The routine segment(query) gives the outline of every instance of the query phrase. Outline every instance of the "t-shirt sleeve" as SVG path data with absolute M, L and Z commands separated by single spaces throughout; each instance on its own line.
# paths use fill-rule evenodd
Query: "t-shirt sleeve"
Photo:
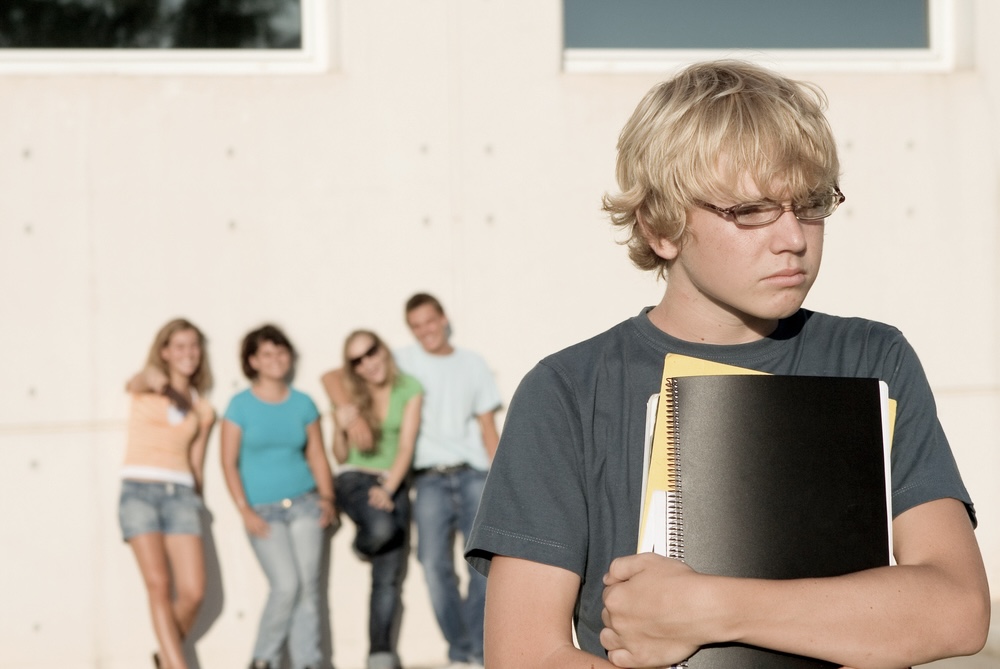
M 311 424 L 320 418 L 320 414 L 316 405 L 312 399 L 307 394 L 301 393 L 301 401 L 303 406 L 302 410 L 303 412 L 305 425 Z
M 423 394 L 423 388 L 416 378 L 405 374 L 399 376 L 399 392 L 404 404 L 414 397 Z
M 573 394 L 567 384 L 552 368 L 540 364 L 525 377 L 511 401 L 496 457 L 492 465 L 466 552 L 469 561 L 480 573 L 487 574 L 493 555 L 511 556 L 564 568 L 583 576 L 587 556 L 588 526 L 587 499 L 584 488 L 581 423 Z
M 223 418 L 243 428 L 246 426 L 246 404 L 243 400 L 242 394 L 236 394 L 230 401 L 226 409 Z
M 942 498 L 954 498 L 965 503 L 973 524 L 977 522 L 974 507 L 962 480 L 948 441 L 938 418 L 935 400 L 921 364 L 915 352 L 902 335 L 898 333 L 885 360 L 890 364 L 886 374 L 890 397 L 897 400 L 897 414 L 890 457 L 892 474 L 892 505 L 894 517 L 915 506 Z
M 492 373 L 485 361 L 477 355 L 476 374 L 474 409 L 475 415 L 478 416 L 499 409 L 502 404 L 501 398 Z

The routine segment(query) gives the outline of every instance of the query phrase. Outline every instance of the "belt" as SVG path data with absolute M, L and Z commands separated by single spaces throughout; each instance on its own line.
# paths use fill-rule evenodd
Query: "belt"
M 472 468 L 468 463 L 458 463 L 460 464 L 448 465 L 439 465 L 423 468 L 415 469 L 414 474 L 418 476 L 426 474 L 435 474 L 445 476 L 455 474 Z

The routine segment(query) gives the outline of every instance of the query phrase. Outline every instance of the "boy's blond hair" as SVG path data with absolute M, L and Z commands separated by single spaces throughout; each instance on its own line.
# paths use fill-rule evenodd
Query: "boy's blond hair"
M 614 225 L 626 230 L 630 258 L 640 268 L 664 274 L 670 264 L 651 250 L 648 239 L 667 239 L 682 245 L 685 233 L 686 211 L 699 201 L 730 204 L 751 200 L 801 201 L 815 191 L 835 187 L 839 174 L 839 162 L 832 132 L 825 117 L 826 97 L 820 89 L 812 84 L 792 80 L 755 65 L 738 61 L 715 61 L 691 65 L 671 79 L 652 88 L 636 108 L 619 137 L 616 176 L 621 193 L 604 195 L 603 205 Z

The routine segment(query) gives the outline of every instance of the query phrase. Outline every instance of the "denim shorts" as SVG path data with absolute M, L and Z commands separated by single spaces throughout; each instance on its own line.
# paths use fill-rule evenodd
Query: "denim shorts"
M 122 487 L 119 506 L 119 518 L 124 542 L 140 534 L 150 533 L 202 535 L 201 513 L 204 507 L 201 499 L 190 486 L 169 483 L 126 480 L 122 480 Z

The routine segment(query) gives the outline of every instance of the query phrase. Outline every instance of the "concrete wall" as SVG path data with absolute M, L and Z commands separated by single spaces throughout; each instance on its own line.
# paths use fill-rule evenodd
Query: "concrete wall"
M 142 667 L 154 645 L 135 561 L 117 536 L 117 469 L 124 449 L 125 378 L 139 367 L 154 331 L 168 318 L 184 314 L 207 330 L 217 382 L 212 399 L 221 412 L 233 392 L 243 387 L 235 351 L 243 332 L 267 319 L 283 324 L 302 353 L 296 385 L 326 406 L 317 377 L 338 361 L 342 337 L 354 327 L 371 326 L 396 345 L 409 342 L 400 305 L 415 290 L 435 291 L 449 308 L 457 343 L 485 353 L 507 398 L 539 356 L 601 330 L 657 301 L 663 287 L 631 267 L 599 210 L 600 194 L 613 187 L 614 146 L 621 126 L 640 96 L 664 74 L 565 74 L 560 69 L 561 2 L 470 0 L 343 0 L 329 16 L 336 65 L 319 74 L 248 76 L 0 75 L 0 346 L 7 371 L 0 387 L 0 501 L 6 511 L 0 560 L 0 667 Z M 825 269 L 807 307 L 891 322 L 900 327 L 918 349 L 937 395 L 940 413 L 980 514 L 979 537 L 995 587 L 1000 581 L 1000 495 L 996 491 L 1000 389 L 998 298 L 1000 142 L 996 132 L 1000 55 L 990 27 L 1000 23 L 1000 5 L 974 1 L 974 66 L 943 74 L 796 73 L 822 85 L 831 99 L 830 117 L 841 144 L 847 202 L 828 226 Z M 213 516 L 209 541 L 213 586 L 199 629 L 198 658 L 202 666 L 240 665 L 248 657 L 266 587 L 222 482 L 216 434 L 210 443 L 206 497 Z M 365 651 L 367 572 L 349 552 L 350 527 L 333 539 L 330 595 L 337 666 L 361 667 Z M 412 563 L 401 651 L 409 666 L 444 661 L 444 646 L 429 611 L 420 567 Z

